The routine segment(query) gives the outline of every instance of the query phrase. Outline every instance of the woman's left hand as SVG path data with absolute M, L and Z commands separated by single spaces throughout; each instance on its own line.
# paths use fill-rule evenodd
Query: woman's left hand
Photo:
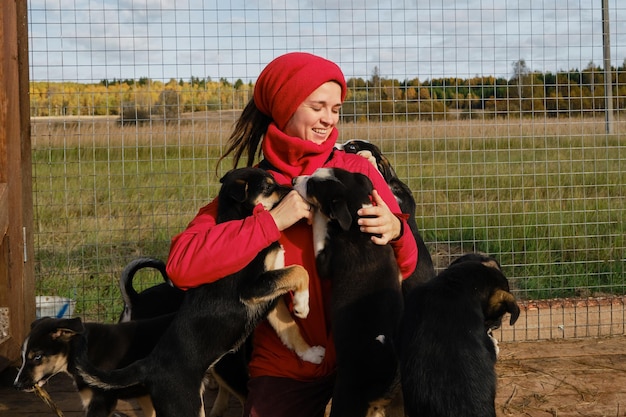
M 372 241 L 379 245 L 384 245 L 399 237 L 402 229 L 400 219 L 391 212 L 389 208 L 375 189 L 372 194 L 374 204 L 373 206 L 360 209 L 357 213 L 360 217 L 358 221 L 362 232 L 368 233 L 372 234 Z

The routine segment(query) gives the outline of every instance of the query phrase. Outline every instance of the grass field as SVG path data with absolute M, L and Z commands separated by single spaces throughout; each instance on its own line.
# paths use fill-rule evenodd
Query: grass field
M 400 176 L 412 189 L 418 205 L 417 220 L 437 262 L 446 265 L 451 253 L 478 250 L 497 256 L 521 299 L 529 299 L 625 293 L 624 268 L 626 252 L 626 123 L 617 124 L 614 135 L 605 135 L 602 119 L 498 119 L 479 121 L 415 122 L 341 124 L 341 142 L 358 137 L 380 145 Z M 121 310 L 117 279 L 125 263 L 138 256 L 154 256 L 166 259 L 170 238 L 183 229 L 199 209 L 217 194 L 219 175 L 229 168 L 230 160 L 216 171 L 216 163 L 232 125 L 232 115 L 219 118 L 196 115 L 173 125 L 153 124 L 121 127 L 112 119 L 33 120 L 32 131 L 36 229 L 35 236 L 37 294 L 69 296 L 78 300 L 77 313 L 94 320 L 114 321 Z M 147 284 L 157 279 L 151 274 L 140 275 Z

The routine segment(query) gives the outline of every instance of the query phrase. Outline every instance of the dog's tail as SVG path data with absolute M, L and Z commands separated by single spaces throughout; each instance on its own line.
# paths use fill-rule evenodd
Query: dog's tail
M 132 363 L 124 368 L 109 370 L 105 370 L 97 368 L 90 362 L 85 349 L 83 354 L 77 355 L 76 362 L 76 369 L 83 380 L 89 386 L 105 390 L 121 389 L 135 386 L 143 383 L 142 377 L 145 373 L 146 366 L 145 359 L 141 359 Z
M 121 321 L 127 321 L 130 320 L 130 313 L 129 309 L 136 303 L 139 296 L 133 285 L 133 278 L 138 271 L 144 268 L 153 268 L 158 270 L 166 283 L 170 283 L 169 277 L 167 276 L 165 263 L 159 259 L 148 257 L 140 257 L 128 263 L 122 272 L 119 284 L 124 303 L 124 311 L 120 320 Z

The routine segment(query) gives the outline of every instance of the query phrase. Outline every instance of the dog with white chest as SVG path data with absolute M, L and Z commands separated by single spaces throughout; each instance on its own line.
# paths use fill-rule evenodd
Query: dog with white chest
M 364 140 L 353 139 L 341 145 L 336 145 L 337 148 L 343 150 L 347 153 L 353 153 L 361 156 L 369 160 L 379 171 L 389 186 L 403 213 L 408 216 L 407 221 L 415 239 L 418 249 L 418 262 L 416 268 L 413 273 L 402 282 L 403 293 L 405 296 L 418 284 L 430 280 L 436 275 L 431 255 L 427 246 L 419 230 L 416 219 L 416 203 L 411 190 L 406 183 L 400 180 L 396 172 L 389 161 L 378 147 L 372 143 Z
M 312 225 L 317 268 L 320 278 L 332 280 L 331 319 L 337 357 L 337 377 L 333 394 L 330 416 L 357 417 L 384 415 L 384 408 L 393 396 L 399 382 L 398 365 L 394 342 L 402 311 L 401 277 L 393 250 L 390 245 L 379 245 L 373 242 L 370 235 L 359 230 L 357 210 L 371 204 L 372 183 L 365 175 L 336 168 L 320 168 L 313 175 L 294 178 L 294 188 L 315 210 Z
M 502 318 L 506 313 L 510 314 L 510 324 L 514 325 L 520 314 L 520 310 L 496 259 L 476 254 L 467 254 L 456 260 L 445 270 L 428 282 L 418 286 L 407 296 L 400 334 L 400 357 L 405 413 L 407 417 L 467 417 L 474 416 L 495 417 L 496 373 L 497 346 L 491 336 L 491 331 L 500 327 Z

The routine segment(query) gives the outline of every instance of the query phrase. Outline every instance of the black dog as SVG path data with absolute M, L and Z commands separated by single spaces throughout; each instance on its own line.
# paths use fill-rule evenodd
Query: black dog
M 387 158 L 382 153 L 380 149 L 375 145 L 369 142 L 362 140 L 351 140 L 337 147 L 348 153 L 358 154 L 370 160 L 378 169 L 389 186 L 397 201 L 403 213 L 408 215 L 407 221 L 415 239 L 418 249 L 418 263 L 414 272 L 406 279 L 402 282 L 403 294 L 406 296 L 417 284 L 425 282 L 431 279 L 436 275 L 431 256 L 429 251 L 419 231 L 416 220 L 416 202 L 408 185 L 401 181 Z
M 495 259 L 476 254 L 468 254 L 458 259 L 432 280 L 415 288 L 407 297 L 401 330 L 400 354 L 403 392 L 406 417 L 453 417 L 474 416 L 495 417 L 496 376 L 495 371 L 496 347 L 490 335 L 490 331 L 500 326 L 503 314 L 511 313 L 510 324 L 514 324 L 521 313 L 514 296 L 510 292 L 508 282 Z
M 150 257 L 140 257 L 129 262 L 123 270 L 120 277 L 120 289 L 124 303 L 124 308 L 120 316 L 119 322 L 152 318 L 176 312 L 182 303 L 185 291 L 173 286 L 166 272 L 166 265 L 162 260 Z M 243 345 L 239 350 L 226 353 L 211 369 L 204 381 L 207 386 L 219 390 L 209 414 L 210 417 L 221 417 L 228 409 L 231 393 L 243 404 L 247 395 L 247 389 L 248 373 L 246 352 Z M 145 268 L 151 268 L 159 271 L 164 282 L 137 292 L 133 284 L 133 280 L 137 272 Z M 146 390 L 145 405 L 141 404 L 143 409 L 153 408 Z
M 140 386 L 108 391 L 88 386 L 81 377 L 76 368 L 76 357 L 86 350 L 89 359 L 94 365 L 108 370 L 123 367 L 148 355 L 173 319 L 174 315 L 166 315 L 154 319 L 115 324 L 83 323 L 80 318 L 62 319 L 45 317 L 34 321 L 31 326 L 31 331 L 22 344 L 22 364 L 13 385 L 18 390 L 32 391 L 35 385 L 43 386 L 51 377 L 59 373 L 68 373 L 73 379 L 82 401 L 86 417 L 108 417 L 115 408 L 118 399 L 136 398 L 141 406 L 146 416 L 155 416 L 146 388 Z
M 161 315 L 172 313 L 178 311 L 183 300 L 184 295 L 184 291 L 173 286 L 168 277 L 165 268 L 165 264 L 162 260 L 150 257 L 141 257 L 133 260 L 124 268 L 120 277 L 120 289 L 124 303 L 124 309 L 119 318 L 119 322 L 151 318 Z M 150 268 L 158 270 L 163 278 L 164 282 L 148 288 L 138 293 L 133 286 L 133 278 L 138 271 L 145 268 Z
M 321 168 L 311 176 L 294 178 L 294 188 L 315 208 L 313 228 L 317 267 L 320 277 L 332 280 L 331 320 L 337 355 L 337 377 L 333 394 L 330 416 L 347 417 L 351 416 L 382 415 L 383 409 L 392 397 L 399 382 L 398 365 L 394 343 L 402 312 L 401 275 L 391 246 L 372 243 L 370 235 L 360 231 L 356 212 L 365 205 L 371 205 L 370 195 L 373 189 L 371 181 L 364 175 L 335 168 Z
M 260 252 L 247 266 L 238 272 L 215 282 L 186 291 L 184 301 L 173 322 L 150 355 L 120 370 L 104 372 L 93 367 L 85 357 L 81 358 L 79 368 L 82 376 L 89 384 L 105 389 L 111 389 L 143 384 L 148 388 L 158 417 L 196 416 L 203 415 L 202 393 L 204 376 L 207 370 L 227 352 L 238 348 L 275 306 L 279 298 L 290 291 L 294 291 L 294 313 L 302 318 L 308 314 L 308 273 L 299 264 L 283 268 L 284 261 L 282 249 L 277 242 Z M 270 174 L 260 169 L 244 168 L 228 172 L 221 180 L 223 184 L 218 197 L 218 222 L 243 218 L 251 214 L 255 206 L 261 203 L 268 209 L 274 206 L 288 192 L 288 188 L 279 186 Z

